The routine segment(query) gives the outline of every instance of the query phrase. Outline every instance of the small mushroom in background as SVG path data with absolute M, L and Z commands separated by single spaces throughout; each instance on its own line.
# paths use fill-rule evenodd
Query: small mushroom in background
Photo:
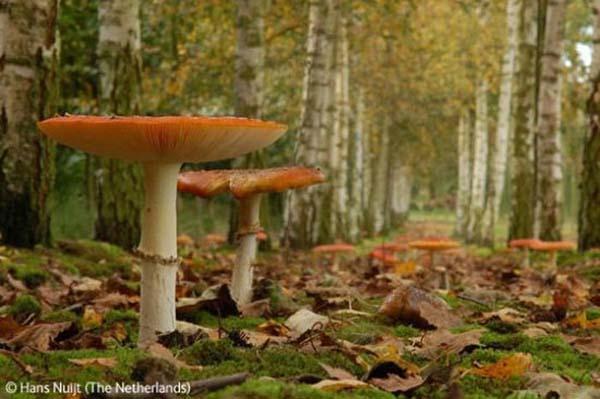
M 317 168 L 295 167 L 281 167 L 276 168 L 257 170 L 226 170 L 192 171 L 180 174 L 178 182 L 179 191 L 193 194 L 204 198 L 208 198 L 229 191 L 240 203 L 238 232 L 239 244 L 236 259 L 236 264 L 233 271 L 231 287 L 232 296 L 240 306 L 250 302 L 252 298 L 253 264 L 256 256 L 258 234 L 262 232 L 259 217 L 261 195 L 265 193 L 280 192 L 290 189 L 300 188 L 324 182 L 325 178 L 322 172 Z
M 439 266 L 435 264 L 435 253 L 455 249 L 461 247 L 458 242 L 443 238 L 437 238 L 435 239 L 421 240 L 409 242 L 408 244 L 410 248 L 426 251 L 429 255 L 430 261 L 430 267 L 432 268 L 440 274 L 440 280 L 439 287 L 446 290 L 451 288 L 447 269 L 443 266 Z
M 188 235 L 186 234 L 182 234 L 177 237 L 176 242 L 178 247 L 193 247 L 195 244 L 194 240 Z
M 515 248 L 519 249 L 523 251 L 523 255 L 522 268 L 530 268 L 530 252 L 531 246 L 535 244 L 540 242 L 539 240 L 534 238 L 528 239 L 516 239 L 509 242 L 509 248 Z
M 397 260 L 397 254 L 401 254 L 405 255 L 409 248 L 407 244 L 395 242 L 385 243 L 377 244 L 370 253 L 369 256 L 370 258 L 382 261 L 385 264 L 396 264 L 391 260 Z
M 142 214 L 141 237 L 139 247 L 135 250 L 142 260 L 139 346 L 155 341 L 158 334 L 175 331 L 175 298 L 176 278 L 179 261 L 177 253 L 177 214 L 176 209 L 177 187 L 177 177 L 183 162 L 206 162 L 234 158 L 270 145 L 285 132 L 286 126 L 278 123 L 235 117 L 198 117 L 170 116 L 154 117 L 134 116 L 130 117 L 104 116 L 62 116 L 48 119 L 38 123 L 40 130 L 49 137 L 64 145 L 96 155 L 141 163 L 144 169 L 145 203 Z
M 221 234 L 213 233 L 209 233 L 211 234 L 206 234 L 201 240 L 202 245 L 211 249 L 217 248 L 218 247 L 226 243 L 227 239 L 225 235 Z
M 541 241 L 537 240 L 537 242 L 535 242 L 530 245 L 530 249 L 537 251 L 549 253 L 549 265 L 552 271 L 557 268 L 557 252 L 562 251 L 572 251 L 576 249 L 576 244 L 572 242 L 566 241 Z
M 355 254 L 355 248 L 353 245 L 344 243 L 336 243 L 334 244 L 330 244 L 320 245 L 312 248 L 313 255 L 318 258 L 320 256 L 324 254 L 330 254 L 332 258 L 331 262 L 332 264 L 332 271 L 336 271 L 339 270 L 339 254 Z

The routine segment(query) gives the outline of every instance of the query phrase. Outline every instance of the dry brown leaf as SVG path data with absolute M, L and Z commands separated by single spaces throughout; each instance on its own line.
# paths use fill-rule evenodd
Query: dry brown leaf
M 311 385 L 313 388 L 329 392 L 336 392 L 344 390 L 354 389 L 361 388 L 366 388 L 370 386 L 366 383 L 356 379 L 349 379 L 345 380 L 323 380 L 316 384 Z
M 373 378 L 368 381 L 378 387 L 388 392 L 396 393 L 397 392 L 406 392 L 422 385 L 426 381 L 419 375 L 409 375 L 405 377 L 400 376 L 395 374 L 388 374 L 387 377 L 381 378 Z
M 45 351 L 49 350 L 59 335 L 69 329 L 74 325 L 70 322 L 64 322 L 62 323 L 44 323 L 35 325 L 28 327 L 9 340 L 8 343 L 18 348 L 29 347 L 41 351 Z
M 112 357 L 108 358 L 93 358 L 73 359 L 69 359 L 69 362 L 77 365 L 84 366 L 98 366 L 111 368 L 116 367 L 118 363 L 116 358 Z
M 509 356 L 502 358 L 498 362 L 484 366 L 480 368 L 470 369 L 470 373 L 481 376 L 499 379 L 506 379 L 515 376 L 522 376 L 527 372 L 528 372 L 532 365 L 532 358 L 530 354 L 520 353 L 516 353 Z
M 525 315 L 517 310 L 507 307 L 496 311 L 483 313 L 482 318 L 483 321 L 487 321 L 496 319 L 509 324 L 516 324 L 525 323 L 526 319 Z
M 285 325 L 287 327 L 292 331 L 298 334 L 302 334 L 309 330 L 314 329 L 322 329 L 329 323 L 329 319 L 326 317 L 315 313 L 307 309 L 300 309 L 286 320 Z
M 468 331 L 458 334 L 453 334 L 447 330 L 437 330 L 424 336 L 424 338 L 413 338 L 413 345 L 417 346 L 414 352 L 419 355 L 430 359 L 436 357 L 440 352 L 448 354 L 457 354 L 464 350 L 466 347 L 479 344 L 481 336 L 485 330 L 482 329 Z
M 84 311 L 81 322 L 84 329 L 92 329 L 97 328 L 101 326 L 103 321 L 103 315 L 95 310 L 93 307 L 87 306 Z
M 290 329 L 284 325 L 274 320 L 269 320 L 257 326 L 257 331 L 266 334 L 273 336 L 285 337 L 289 335 Z
M 579 399 L 596 399 L 600 398 L 600 389 L 588 386 L 578 386 L 570 380 L 553 373 L 545 372 L 540 373 L 532 373 L 528 375 L 528 390 L 533 392 L 544 398 Z
M 600 357 L 600 337 L 598 336 L 582 337 L 562 335 L 562 338 L 580 352 L 593 354 Z
M 95 299 L 92 302 L 94 309 L 99 312 L 103 312 L 112 309 L 118 309 L 127 308 L 130 303 L 128 296 L 120 293 L 113 292 L 102 296 Z
M 13 338 L 18 333 L 26 328 L 15 321 L 9 314 L 8 316 L 0 316 L 0 340 L 9 340 Z
M 330 377 L 337 380 L 349 380 L 356 379 L 354 375 L 353 375 L 349 372 L 343 369 L 329 366 L 323 363 L 319 363 L 322 368 L 326 371 L 329 376 Z
M 146 350 L 150 354 L 155 357 L 162 359 L 172 364 L 178 368 L 183 368 L 193 370 L 201 370 L 203 366 L 193 366 L 186 363 L 176 358 L 170 350 L 164 346 L 158 343 L 146 343 L 141 345 L 141 348 Z
M 452 314 L 446 302 L 440 298 L 432 295 L 418 288 L 410 286 L 403 286 L 394 290 L 385 298 L 384 302 L 379 309 L 379 313 L 395 320 L 399 320 L 422 327 L 449 328 L 462 324 L 460 318 Z

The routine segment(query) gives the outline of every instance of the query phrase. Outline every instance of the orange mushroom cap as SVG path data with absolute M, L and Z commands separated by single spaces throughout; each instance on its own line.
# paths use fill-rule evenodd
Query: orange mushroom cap
M 285 131 L 287 127 L 278 123 L 244 118 L 228 117 L 180 116 L 161 116 L 157 117 L 143 116 L 63 116 L 47 119 L 38 123 L 40 130 L 49 137 L 64 145 L 97 155 L 126 160 L 148 162 L 204 162 L 232 158 L 266 147 L 278 139 Z
M 326 178 L 319 169 L 296 166 L 265 169 L 235 170 L 223 170 L 193 171 L 181 173 L 178 180 L 178 191 L 187 192 L 205 198 L 211 197 L 221 193 L 229 191 L 237 198 L 244 198 L 258 193 L 279 192 L 289 189 L 300 188 L 323 182 Z
M 266 241 L 268 237 L 267 233 L 263 231 L 259 231 L 256 235 L 256 239 L 259 241 Z
M 209 234 L 205 235 L 202 239 L 202 242 L 206 244 L 222 244 L 226 242 L 227 240 L 225 236 L 221 234 L 211 233 L 213 234 Z
M 385 265 L 393 265 L 397 263 L 397 261 L 395 257 L 391 254 L 390 253 L 385 251 L 385 250 L 376 249 L 371 252 L 370 251 L 369 257 L 370 257 L 377 260 L 382 262 Z
M 408 243 L 409 247 L 422 250 L 433 251 L 441 251 L 458 248 L 460 245 L 458 242 L 444 239 L 445 240 L 432 240 L 434 241 L 427 240 L 423 240 L 413 241 Z
M 317 246 L 312 249 L 313 252 L 318 253 L 326 253 L 349 252 L 355 252 L 355 248 L 353 245 L 342 243 L 335 244 L 329 244 Z
M 511 240 L 509 243 L 509 247 L 514 248 L 530 248 L 535 244 L 540 242 L 540 240 L 532 238 L 530 239 L 519 239 Z
M 568 251 L 576 249 L 576 244 L 572 242 L 566 241 L 539 241 L 532 244 L 530 248 L 537 251 L 549 252 L 562 251 Z
M 177 237 L 176 241 L 178 246 L 192 246 L 194 245 L 194 241 L 189 235 L 185 234 L 182 234 Z

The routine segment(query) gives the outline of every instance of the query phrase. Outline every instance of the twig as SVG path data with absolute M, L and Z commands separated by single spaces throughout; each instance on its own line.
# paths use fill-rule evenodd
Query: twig
M 32 367 L 26 364 L 14 353 L 7 350 L 1 349 L 0 350 L 0 354 L 2 354 L 12 359 L 13 361 L 25 374 L 30 375 L 32 374 Z
M 216 377 L 193 381 L 189 382 L 191 390 L 190 394 L 194 394 L 205 391 L 211 391 L 220 389 L 230 385 L 235 385 L 243 383 L 251 375 L 248 373 L 238 373 L 232 375 Z
M 490 306 L 491 308 L 490 304 L 487 303 L 477 299 L 467 296 L 463 294 L 459 294 L 458 293 L 457 298 L 475 303 L 489 308 Z

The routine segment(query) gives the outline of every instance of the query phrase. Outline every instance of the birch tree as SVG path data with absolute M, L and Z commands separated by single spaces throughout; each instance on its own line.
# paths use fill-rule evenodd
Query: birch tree
M 493 246 L 495 226 L 499 216 L 501 200 L 504 191 L 506 171 L 508 156 L 508 146 L 511 128 L 511 109 L 515 64 L 515 58 L 517 49 L 519 12 L 519 0 L 508 0 L 506 8 L 507 41 L 502 63 L 500 91 L 500 96 L 498 102 L 498 110 L 496 134 L 490 162 L 490 168 L 486 204 L 483 221 L 483 242 Z
M 107 114 L 122 115 L 140 114 L 141 104 L 141 58 L 140 5 L 139 0 L 102 0 L 98 2 L 99 30 L 98 48 L 97 52 L 100 78 L 99 97 L 100 111 Z M 133 248 L 139 240 L 140 228 L 140 216 L 143 198 L 142 172 L 140 166 L 119 160 L 100 158 L 98 162 L 98 169 L 95 174 L 97 189 L 96 193 L 97 211 L 95 234 L 97 239 L 114 243 L 125 248 Z
M 405 164 L 403 157 L 399 156 L 394 152 L 395 155 L 390 154 L 388 161 L 390 166 L 389 171 L 388 193 L 389 215 L 390 228 L 396 228 L 402 225 L 407 219 L 410 205 L 412 185 L 412 180 L 409 166 Z
M 59 6 L 59 0 L 6 0 L 0 3 L 0 240 L 10 245 L 32 247 L 38 243 L 48 243 L 50 239 L 49 195 L 54 181 L 54 146 L 38 133 L 36 122 L 55 114 L 58 101 L 58 78 L 59 52 L 56 23 Z
M 329 87 L 327 66 L 327 41 L 326 26 L 329 8 L 326 0 L 311 0 L 309 4 L 309 23 L 307 39 L 307 52 L 303 88 L 303 100 L 301 116 L 301 125 L 294 153 L 294 162 L 298 164 L 311 165 L 322 165 L 323 158 L 319 151 L 323 146 L 322 135 L 322 125 L 325 95 Z M 322 187 L 315 186 L 302 190 L 291 190 L 286 205 L 286 226 L 284 239 L 294 247 L 305 248 L 315 244 L 319 237 L 319 228 L 322 210 L 321 209 Z
M 600 206 L 598 206 L 598 198 L 600 198 L 600 164 L 598 160 L 600 156 L 600 0 L 594 0 L 592 9 L 593 13 L 594 34 L 592 63 L 590 68 L 591 90 L 587 105 L 588 119 L 588 130 L 584 141 L 582 162 L 583 162 L 581 181 L 580 204 L 578 223 L 578 248 L 582 251 L 600 247 Z
M 537 31 L 538 4 L 534 1 L 523 1 L 520 6 L 519 19 L 519 37 L 515 68 L 515 75 L 512 110 L 513 116 L 512 122 L 514 126 L 512 145 L 511 164 L 511 210 L 509 232 L 509 239 L 529 238 L 533 236 L 535 197 L 534 135 L 535 122 Z
M 475 122 L 473 152 L 472 178 L 467 236 L 467 241 L 480 242 L 482 237 L 482 221 L 485 208 L 485 203 L 488 155 L 488 106 L 487 102 L 488 86 L 486 79 L 481 79 L 478 85 L 476 93 L 476 103 Z
M 348 226 L 348 237 L 351 242 L 355 242 L 359 241 L 361 233 L 360 229 L 362 221 L 363 200 L 364 176 L 364 155 L 363 143 L 364 127 L 363 123 L 364 113 L 364 101 L 362 89 L 359 88 L 355 108 L 355 121 L 351 135 L 349 157 L 350 155 L 349 163 L 350 167 L 349 172 L 349 183 Z
M 381 233 L 384 227 L 385 221 L 387 189 L 387 185 L 388 181 L 387 176 L 389 164 L 389 137 L 390 121 L 386 117 L 382 128 L 378 136 L 377 148 L 374 154 L 375 160 L 372 171 L 373 175 L 369 200 L 369 218 L 368 231 L 371 235 L 375 235 Z
M 472 159 L 471 140 L 471 124 L 468 112 L 464 112 L 459 119 L 458 134 L 458 188 L 456 206 L 456 233 L 462 237 L 466 237 L 467 231 L 471 192 Z
M 562 176 L 560 161 L 560 79 L 566 6 L 566 0 L 549 0 L 547 4 L 543 51 L 541 55 L 541 67 L 539 89 L 537 139 L 536 155 L 538 180 L 537 185 L 537 223 L 539 230 L 539 238 L 546 240 L 559 240 L 561 236 L 561 223 L 560 216 L 562 203 L 560 199 L 561 181 Z

